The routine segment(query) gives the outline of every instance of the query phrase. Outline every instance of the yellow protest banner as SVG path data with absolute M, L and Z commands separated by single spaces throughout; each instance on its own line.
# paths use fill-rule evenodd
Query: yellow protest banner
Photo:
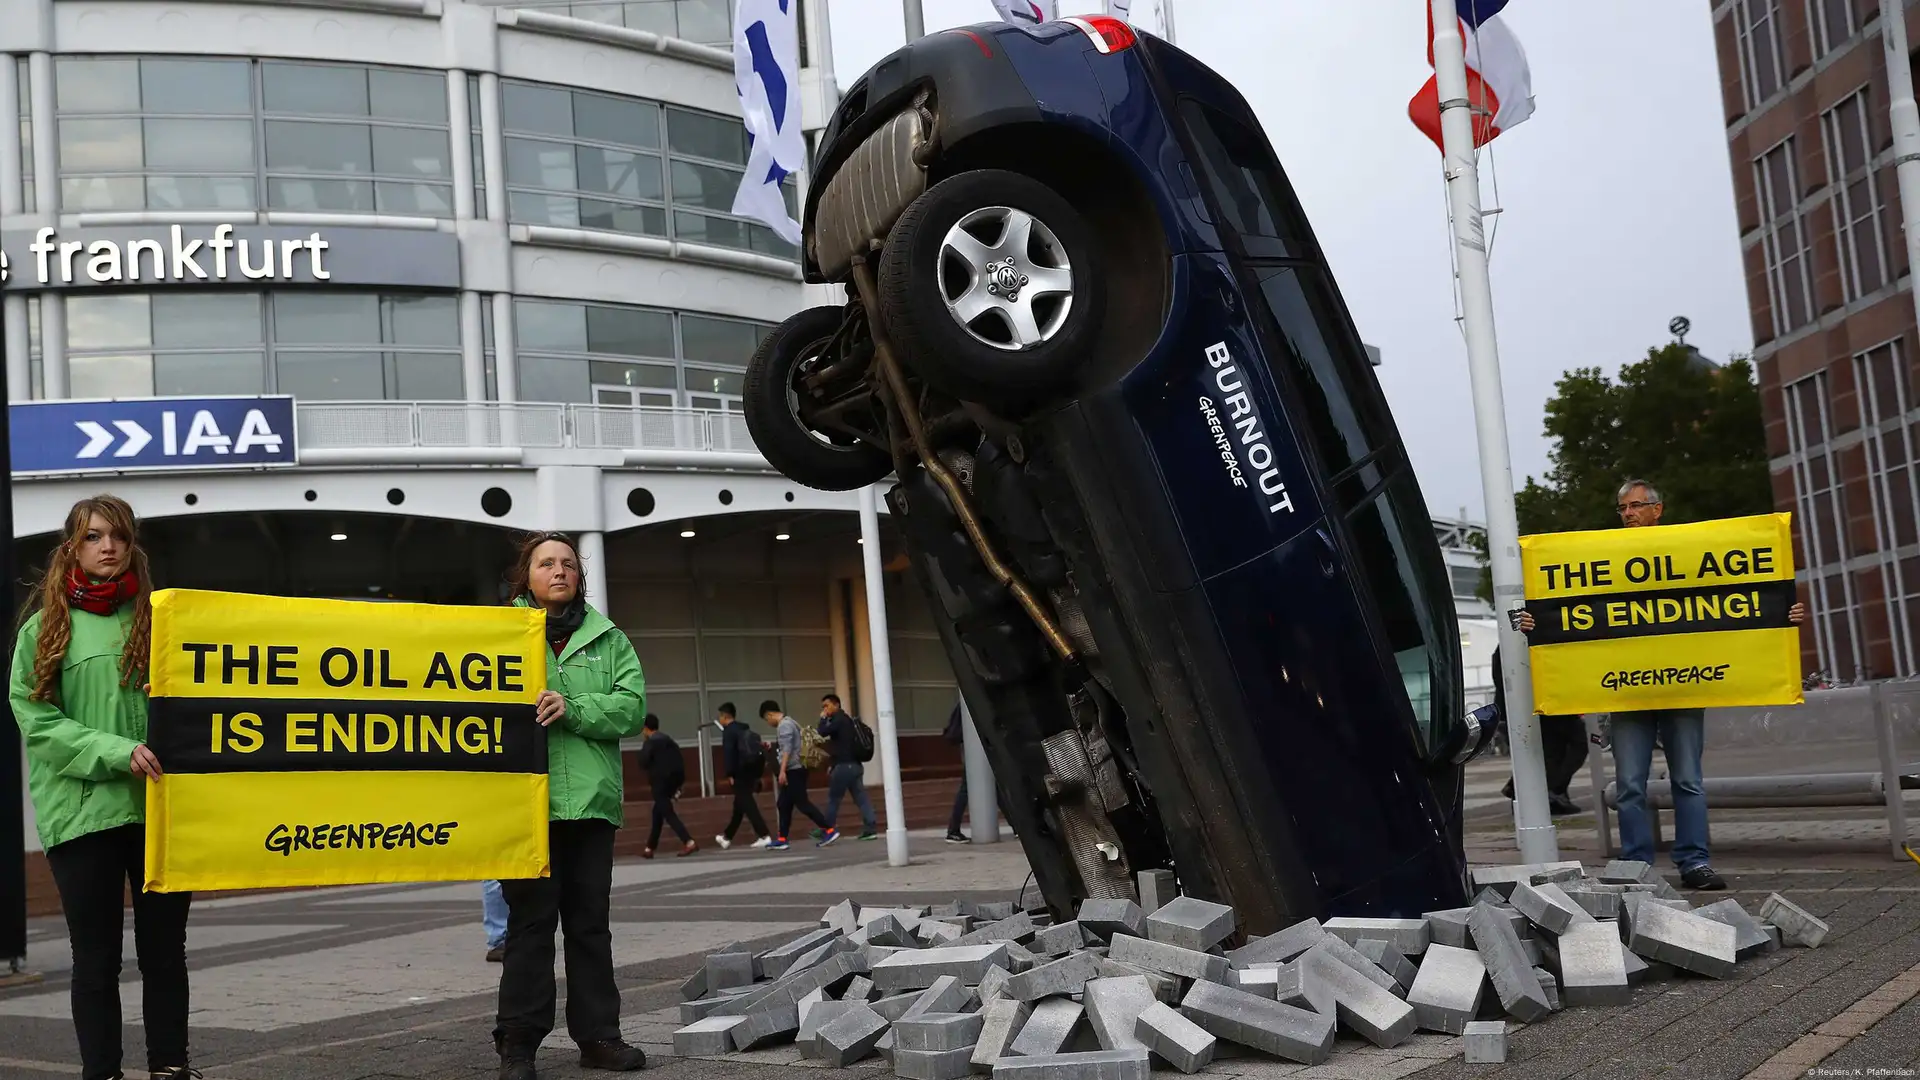
M 1795 595 L 1789 514 L 1782 513 L 1678 525 L 1536 535 L 1520 538 L 1527 607 L 1537 625 L 1529 640 L 1536 710 L 1546 715 L 1650 709 L 1798 703 L 1802 700 L 1799 635 L 1787 620 Z
M 191 590 L 160 590 L 153 595 L 149 744 L 166 775 L 148 784 L 146 888 L 157 892 L 390 882 L 542 877 L 548 875 L 546 731 L 535 722 L 535 699 L 545 687 L 544 613 L 538 609 L 465 607 L 287 598 Z

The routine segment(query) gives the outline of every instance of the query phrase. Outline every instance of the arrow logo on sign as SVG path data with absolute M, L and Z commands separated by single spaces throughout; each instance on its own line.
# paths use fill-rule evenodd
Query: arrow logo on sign
M 75 425 L 90 441 L 76 454 L 77 458 L 85 459 L 100 456 L 115 440 L 114 434 L 97 421 L 75 421 Z M 130 420 L 114 420 L 113 424 L 127 439 L 113 455 L 122 458 L 135 456 L 153 440 L 151 434 L 139 424 Z

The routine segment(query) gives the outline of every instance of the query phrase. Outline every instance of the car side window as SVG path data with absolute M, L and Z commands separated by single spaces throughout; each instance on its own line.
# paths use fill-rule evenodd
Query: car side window
M 1298 264 L 1251 264 L 1261 298 L 1274 318 L 1282 355 L 1271 358 L 1276 366 L 1286 368 L 1301 399 L 1299 417 L 1310 433 L 1329 477 L 1340 473 L 1393 442 L 1392 429 L 1379 417 L 1377 385 L 1361 344 L 1347 329 L 1347 316 L 1322 272 Z
M 1412 707 L 1425 747 L 1435 746 L 1450 716 L 1454 688 L 1440 683 L 1449 667 L 1443 652 L 1456 648 L 1452 602 L 1447 580 L 1417 559 L 1413 529 L 1430 527 L 1418 512 L 1418 497 L 1405 470 L 1391 479 L 1380 494 L 1348 514 L 1348 532 L 1374 604 L 1375 622 L 1383 633 Z
M 1311 237 L 1310 227 L 1263 134 L 1244 125 L 1219 110 L 1191 98 L 1183 98 L 1179 110 L 1197 149 L 1199 171 L 1214 195 L 1225 226 L 1238 234 L 1249 255 L 1297 255 L 1299 245 Z

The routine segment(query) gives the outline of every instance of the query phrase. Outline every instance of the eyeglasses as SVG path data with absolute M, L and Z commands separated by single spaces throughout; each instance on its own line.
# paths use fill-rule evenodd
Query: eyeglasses
M 1619 504 L 1616 509 L 1618 513 L 1625 514 L 1630 511 L 1635 511 L 1662 505 L 1659 501 L 1631 501 L 1626 503 Z

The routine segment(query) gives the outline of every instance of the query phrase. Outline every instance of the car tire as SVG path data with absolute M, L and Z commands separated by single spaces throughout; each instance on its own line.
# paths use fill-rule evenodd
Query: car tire
M 1093 229 L 1065 199 L 1033 178 L 1001 169 L 958 174 L 937 184 L 912 203 L 897 222 L 882 254 L 878 285 L 880 321 L 900 361 L 937 389 L 965 400 L 1004 406 L 1030 405 L 1067 387 L 1093 348 L 1104 316 L 1106 284 Z M 1014 300 L 1007 300 L 1006 286 L 1015 287 Z M 1017 245 L 1022 229 L 1029 242 Z
M 792 387 L 797 370 L 829 341 L 845 318 L 845 309 L 836 305 L 809 308 L 790 317 L 768 334 L 749 361 L 744 381 L 742 407 L 750 436 L 769 464 L 786 477 L 805 486 L 826 491 L 856 490 L 883 479 L 894 467 L 886 453 L 866 443 L 833 441 L 811 430 L 800 418 Z

